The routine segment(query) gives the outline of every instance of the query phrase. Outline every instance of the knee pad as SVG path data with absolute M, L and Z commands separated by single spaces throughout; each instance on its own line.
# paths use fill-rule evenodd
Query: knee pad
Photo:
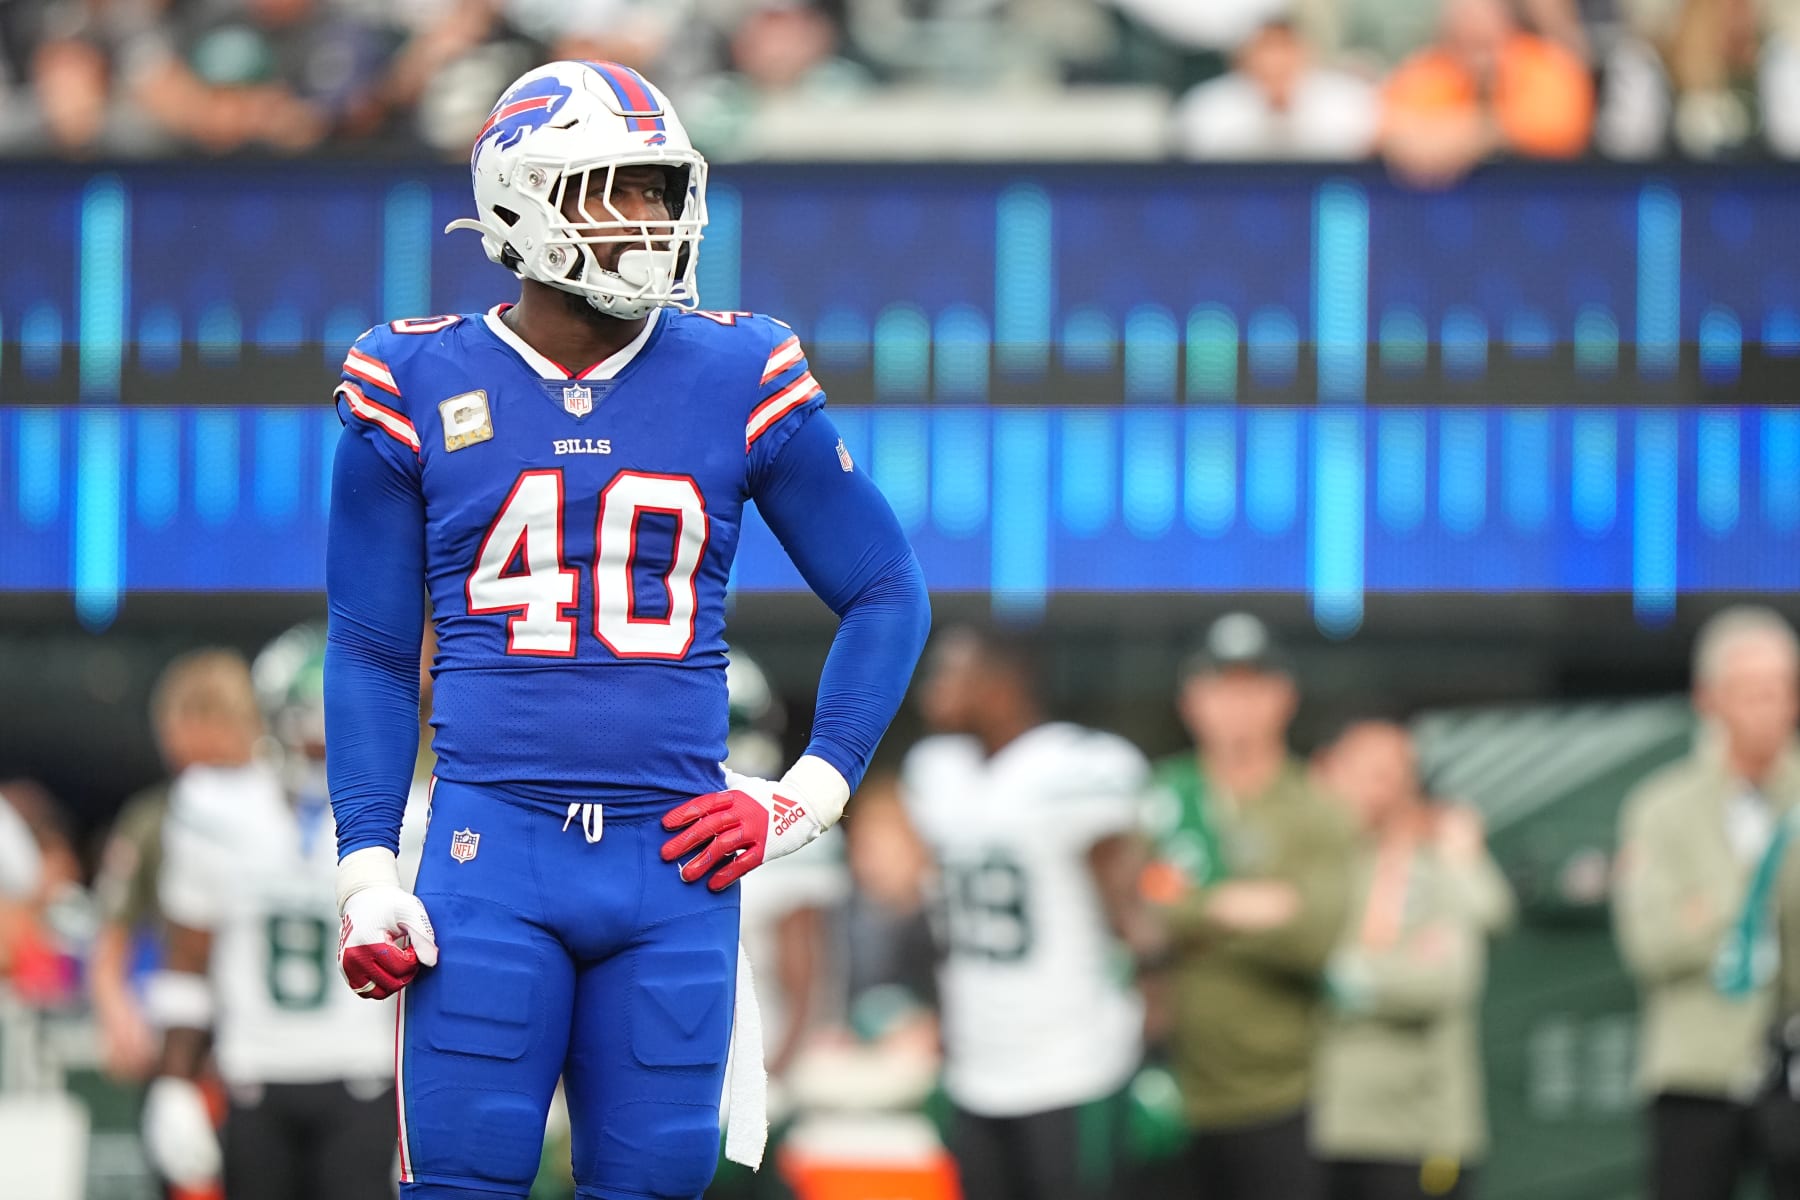
M 487 1092 L 446 1082 L 409 1103 L 409 1171 L 416 1180 L 453 1189 L 461 1181 L 516 1187 L 521 1198 L 529 1190 L 539 1168 L 546 1115 L 530 1096 L 499 1092 Z
M 717 1105 L 703 1106 L 662 1103 L 648 1103 L 613 1109 L 602 1137 L 607 1146 L 601 1179 L 582 1182 L 577 1195 L 584 1198 L 623 1195 L 685 1200 L 701 1194 L 712 1180 L 719 1160 L 719 1127 Z

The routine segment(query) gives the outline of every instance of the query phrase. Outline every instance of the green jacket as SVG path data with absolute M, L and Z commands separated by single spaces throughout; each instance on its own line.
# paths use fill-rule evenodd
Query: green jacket
M 1163 909 L 1174 946 L 1174 1061 L 1190 1123 L 1201 1130 L 1248 1124 L 1288 1115 L 1306 1105 L 1322 999 L 1324 967 L 1340 931 L 1348 896 L 1352 833 L 1343 811 L 1313 788 L 1299 763 L 1290 763 L 1263 794 L 1235 805 L 1211 797 L 1197 758 L 1191 753 L 1167 759 L 1158 766 L 1159 795 L 1152 813 L 1159 858 L 1181 869 L 1192 886 Z M 1252 934 L 1219 929 L 1204 912 L 1212 887 L 1230 879 L 1274 879 L 1292 883 L 1301 897 L 1300 913 L 1285 926 Z
M 113 824 L 93 890 L 103 919 L 133 931 L 147 925 L 162 933 L 158 886 L 162 863 L 162 827 L 168 808 L 169 784 L 165 781 L 139 791 L 126 801 Z
M 1740 790 L 1715 752 L 1702 748 L 1647 778 L 1628 798 L 1622 811 L 1613 911 L 1618 944 L 1640 990 L 1639 1085 L 1646 1091 L 1743 1098 L 1753 1093 L 1765 1067 L 1764 1040 L 1775 1009 L 1775 985 L 1767 980 L 1739 999 L 1722 995 L 1714 976 L 1721 948 L 1741 911 L 1755 863 L 1734 852 L 1727 834 L 1727 803 Z M 1764 792 L 1776 812 L 1784 813 L 1800 801 L 1800 759 L 1790 757 L 1780 762 Z M 1800 879 L 1800 856 L 1790 855 L 1779 879 L 1783 908 L 1790 906 Z M 1785 941 L 1793 938 L 1785 910 L 1779 923 Z M 1783 974 L 1790 972 L 1792 955 L 1783 955 Z
M 1371 844 L 1360 853 L 1350 927 L 1331 964 L 1333 1006 L 1325 1026 L 1316 1067 L 1313 1118 L 1313 1141 L 1322 1158 L 1406 1162 L 1443 1158 L 1463 1163 L 1479 1160 L 1486 1147 L 1486 1129 L 1478 1032 L 1478 1007 L 1485 975 L 1487 937 L 1511 921 L 1515 904 L 1509 885 L 1486 854 L 1474 865 L 1446 861 L 1433 845 L 1423 844 L 1387 868 L 1404 871 L 1395 927 L 1379 934 L 1364 928 L 1377 872 L 1377 848 Z

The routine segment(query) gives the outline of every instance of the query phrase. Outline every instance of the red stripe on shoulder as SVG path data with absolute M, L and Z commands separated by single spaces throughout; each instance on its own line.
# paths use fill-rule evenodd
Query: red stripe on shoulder
M 337 391 L 344 396 L 353 415 L 378 428 L 406 446 L 416 455 L 421 451 L 421 443 L 414 426 L 404 415 L 369 398 L 357 385 L 346 381 L 340 384 Z
M 344 372 L 355 376 L 397 397 L 402 394 L 387 364 L 353 347 L 348 351 L 343 367 Z
M 789 337 L 774 348 L 767 359 L 761 381 L 765 386 L 805 358 L 797 334 Z
M 808 371 L 752 411 L 746 426 L 746 450 L 786 415 L 822 393 L 823 389 Z

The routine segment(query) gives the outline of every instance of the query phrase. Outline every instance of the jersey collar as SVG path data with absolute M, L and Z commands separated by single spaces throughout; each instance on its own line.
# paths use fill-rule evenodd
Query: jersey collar
M 501 314 L 512 305 L 503 302 L 485 313 L 484 321 L 490 332 L 512 350 L 543 379 L 558 380 L 577 378 L 588 380 L 611 380 L 634 360 L 648 343 L 659 323 L 661 308 L 652 309 L 640 333 L 630 342 L 612 355 L 577 375 L 537 351 L 517 335 L 501 318 Z

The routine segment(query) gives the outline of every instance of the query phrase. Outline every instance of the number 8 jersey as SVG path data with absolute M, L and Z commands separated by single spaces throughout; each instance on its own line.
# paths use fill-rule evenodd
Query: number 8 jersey
M 1021 735 L 989 759 L 973 737 L 943 736 L 923 740 L 908 755 L 901 775 L 908 811 L 939 868 L 934 928 L 945 954 L 939 974 L 945 1049 L 945 1087 L 952 1101 L 969 1112 L 992 1117 L 1021 1116 L 1085 1103 L 1111 1094 L 1127 1082 L 1141 1058 L 1142 1009 L 1106 917 L 1087 854 L 1105 837 L 1136 832 L 1149 767 L 1139 752 L 1122 738 L 1064 723 L 1049 723 Z
M 336 862 L 334 825 L 327 804 L 290 801 L 274 769 L 258 763 L 236 768 L 194 766 L 183 772 L 173 784 L 163 834 L 164 859 L 158 887 L 160 905 L 170 922 L 212 934 L 208 972 L 215 996 L 214 1051 L 222 1078 L 230 1085 L 388 1080 L 393 1071 L 395 1012 L 393 1001 L 371 1002 L 345 988 L 336 961 L 339 926 L 333 891 Z M 418 786 L 406 809 L 401 839 L 402 876 L 409 881 L 416 870 L 424 823 L 424 789 Z
M 439 776 L 465 783 L 499 783 L 543 798 L 658 803 L 720 789 L 727 728 L 724 625 L 727 582 L 744 514 L 784 442 L 824 399 L 793 332 L 777 321 L 748 314 L 655 310 L 634 342 L 579 375 L 537 353 L 504 323 L 502 305 L 485 314 L 396 321 L 365 333 L 348 352 L 336 398 L 342 419 L 367 425 L 402 488 L 415 489 L 422 503 L 426 576 L 438 636 L 433 719 Z

